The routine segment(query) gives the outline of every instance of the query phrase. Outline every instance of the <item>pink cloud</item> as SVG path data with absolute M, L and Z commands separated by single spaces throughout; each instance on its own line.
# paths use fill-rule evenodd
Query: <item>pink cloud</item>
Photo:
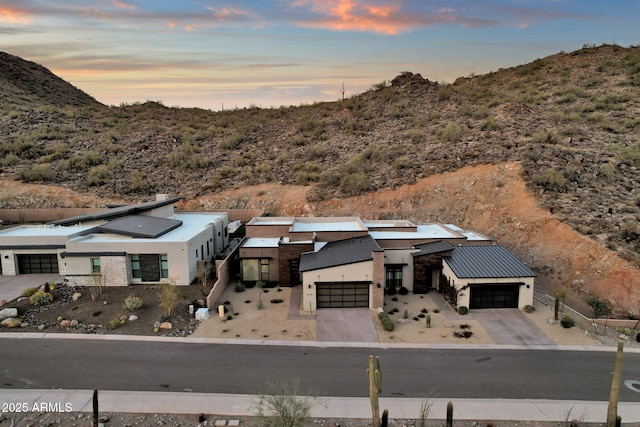
M 111 0 L 111 3 L 118 8 L 133 10 L 137 10 L 137 6 L 123 2 L 124 1 L 115 0 Z
M 8 6 L 0 6 L 0 22 L 6 22 L 12 24 L 20 24 L 24 25 L 28 24 L 31 20 L 30 15 L 26 12 L 22 10 Z

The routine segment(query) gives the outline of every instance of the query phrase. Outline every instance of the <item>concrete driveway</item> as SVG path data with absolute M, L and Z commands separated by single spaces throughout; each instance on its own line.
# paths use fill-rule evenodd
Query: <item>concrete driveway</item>
M 364 342 L 371 343 L 378 342 L 378 339 L 369 308 L 323 308 L 316 311 L 316 341 L 335 342 Z
M 23 274 L 21 275 L 0 275 L 0 301 L 5 300 L 10 301 L 20 296 L 25 289 L 32 287 L 38 287 L 47 282 L 62 282 L 63 277 L 57 274 Z
M 553 341 L 531 320 L 524 313 L 518 309 L 478 309 L 470 312 L 470 317 L 480 322 L 486 331 L 496 344 L 517 345 L 554 345 Z

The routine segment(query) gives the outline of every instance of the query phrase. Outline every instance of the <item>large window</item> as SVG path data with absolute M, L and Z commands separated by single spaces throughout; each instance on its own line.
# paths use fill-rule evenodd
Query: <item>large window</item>
M 131 263 L 132 277 L 135 279 L 140 279 L 141 277 L 141 273 L 139 255 L 131 255 Z
M 386 266 L 385 288 L 388 290 L 394 288 L 398 291 L 402 286 L 402 266 Z
M 168 259 L 166 254 L 162 254 L 161 256 L 160 254 L 161 275 L 162 278 L 167 278 L 169 277 L 168 266 Z
M 249 281 L 259 281 L 257 280 L 265 281 L 269 281 L 269 259 L 242 259 L 242 280 Z
M 91 270 L 92 274 L 99 274 L 101 273 L 101 269 L 100 258 L 91 258 Z

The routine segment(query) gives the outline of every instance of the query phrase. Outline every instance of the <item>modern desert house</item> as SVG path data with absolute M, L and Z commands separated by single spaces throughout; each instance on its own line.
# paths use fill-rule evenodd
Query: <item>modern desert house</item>
M 103 285 L 111 286 L 141 283 L 173 283 L 177 285 L 189 285 L 197 278 L 198 261 L 210 261 L 222 252 L 228 244 L 228 213 L 205 213 L 175 212 L 175 204 L 180 198 L 170 198 L 165 195 L 158 195 L 155 201 L 114 207 L 41 225 L 22 225 L 0 231 L 0 242 L 1 274 L 10 275 L 36 273 L 59 273 L 69 284 L 82 285 L 94 285 L 98 279 Z

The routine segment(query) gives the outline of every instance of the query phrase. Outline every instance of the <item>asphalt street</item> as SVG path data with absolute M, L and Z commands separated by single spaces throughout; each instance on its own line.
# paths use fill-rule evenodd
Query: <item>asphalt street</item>
M 299 392 L 327 396 L 363 397 L 368 395 L 368 380 L 366 372 L 369 354 L 379 355 L 382 369 L 383 397 L 423 397 L 428 394 L 440 398 L 481 398 L 608 401 L 615 360 L 615 351 L 572 351 L 564 350 L 371 348 L 215 344 L 101 340 L 2 338 L 0 342 L 0 359 L 2 363 L 0 387 L 6 389 L 84 389 L 254 394 L 265 394 L 273 383 L 298 381 Z M 629 353 L 624 356 L 621 380 L 640 384 L 640 353 Z M 620 401 L 640 402 L 640 392 L 620 385 Z

